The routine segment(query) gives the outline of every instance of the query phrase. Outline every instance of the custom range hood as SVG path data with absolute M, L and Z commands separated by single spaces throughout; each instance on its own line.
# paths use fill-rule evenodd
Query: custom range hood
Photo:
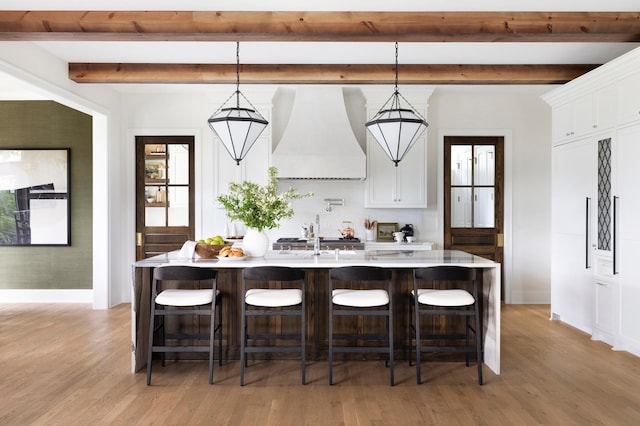
M 290 113 L 281 137 L 272 154 L 272 165 L 278 169 L 278 178 L 283 179 L 344 179 L 361 180 L 366 178 L 366 156 L 357 139 L 350 123 L 345 104 L 345 98 L 342 87 L 326 86 L 308 86 L 297 88 Z

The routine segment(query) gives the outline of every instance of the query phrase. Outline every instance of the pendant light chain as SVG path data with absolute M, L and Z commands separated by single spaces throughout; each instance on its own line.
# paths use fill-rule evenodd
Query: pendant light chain
M 398 42 L 395 42 L 395 93 L 397 93 L 399 92 L 398 87 Z
M 236 50 L 236 95 L 237 103 L 236 107 L 239 108 L 240 106 L 240 102 L 239 97 L 240 93 L 239 88 L 239 80 L 240 82 L 239 73 L 240 68 L 239 51 L 239 41 L 237 41 Z
M 240 78 L 239 40 L 236 43 L 236 89 L 208 120 L 208 125 L 220 141 L 233 160 L 239 165 L 241 160 L 245 157 L 266 127 L 268 122 L 256 109 L 246 97 L 239 90 Z M 242 97 L 249 107 L 240 107 L 240 95 Z M 235 94 L 236 100 L 236 107 L 226 106 L 228 103 L 232 104 L 232 99 Z

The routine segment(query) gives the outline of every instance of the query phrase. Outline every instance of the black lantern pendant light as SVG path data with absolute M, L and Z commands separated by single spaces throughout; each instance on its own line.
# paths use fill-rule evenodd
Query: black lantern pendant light
M 395 89 L 393 94 L 385 103 L 377 114 L 369 121 L 365 125 L 366 127 L 390 159 L 394 162 L 396 167 L 427 128 L 428 123 L 399 92 L 398 87 L 398 44 L 396 41 L 395 46 Z M 403 107 L 401 104 L 401 98 L 407 106 Z
M 208 120 L 209 126 L 218 137 L 233 160 L 239 165 L 241 160 L 245 157 L 260 135 L 269 123 L 255 108 L 239 90 L 239 42 L 237 42 L 236 55 L 237 62 L 236 67 L 236 90 L 212 116 Z M 236 103 L 235 107 L 224 107 L 235 94 L 236 99 Z M 240 108 L 240 95 L 250 107 L 251 108 Z

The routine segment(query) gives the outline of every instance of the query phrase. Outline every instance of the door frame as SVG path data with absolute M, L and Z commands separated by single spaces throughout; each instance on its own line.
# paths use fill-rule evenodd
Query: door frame
M 128 129 L 126 138 L 127 162 L 126 166 L 127 170 L 127 204 L 130 208 L 126 218 L 126 247 L 121 245 L 126 253 L 126 264 L 131 264 L 135 262 L 136 254 L 135 250 L 136 216 L 136 136 L 190 136 L 194 137 L 195 207 L 195 235 L 200 235 L 203 217 L 202 210 L 202 193 L 213 193 L 213 183 L 204 184 L 202 163 L 204 157 L 209 158 L 213 163 L 214 159 L 212 152 L 203 152 L 202 135 L 202 129 L 196 128 L 166 128 L 152 129 L 146 128 L 144 129 Z
M 444 140 L 446 136 L 492 136 L 504 138 L 504 227 L 503 269 L 504 273 L 502 280 L 506 294 L 502 295 L 505 303 L 512 303 L 511 290 L 512 266 L 513 260 L 512 251 L 513 247 L 512 240 L 512 188 L 513 182 L 512 169 L 513 135 L 513 129 L 439 129 L 437 140 L 437 231 L 439 247 L 443 247 L 444 239 Z

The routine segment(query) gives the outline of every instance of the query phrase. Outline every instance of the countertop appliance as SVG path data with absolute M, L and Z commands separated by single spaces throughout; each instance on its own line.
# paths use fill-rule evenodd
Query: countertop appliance
M 344 238 L 324 238 L 320 240 L 321 250 L 333 250 L 337 249 L 346 250 L 364 250 L 366 245 L 357 238 L 346 239 Z M 314 240 L 294 237 L 288 238 L 279 238 L 272 246 L 272 250 L 313 250 L 313 241 Z

